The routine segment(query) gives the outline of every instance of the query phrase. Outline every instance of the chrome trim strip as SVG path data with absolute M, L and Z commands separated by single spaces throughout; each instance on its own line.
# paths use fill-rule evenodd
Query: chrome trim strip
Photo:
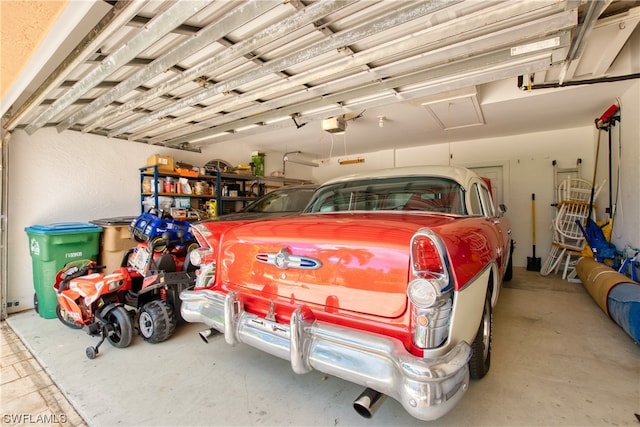
M 180 296 L 182 303 L 181 313 L 186 322 L 201 323 L 225 333 L 225 340 L 232 345 L 241 342 L 291 362 L 292 368 L 296 373 L 303 373 L 314 369 L 360 385 L 374 389 L 399 401 L 412 416 L 422 420 L 435 420 L 451 410 L 460 399 L 468 387 L 469 379 L 468 362 L 471 356 L 471 347 L 464 340 L 441 356 L 427 359 L 412 356 L 398 340 L 376 334 L 317 321 L 308 307 L 300 306 L 293 313 L 289 324 L 276 323 L 244 311 L 240 296 L 236 291 L 227 295 L 209 289 L 196 291 L 183 291 Z

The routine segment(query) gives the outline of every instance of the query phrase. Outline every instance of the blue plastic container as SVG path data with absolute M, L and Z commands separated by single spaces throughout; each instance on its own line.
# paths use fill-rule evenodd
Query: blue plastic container
M 29 241 L 29 248 L 32 260 L 32 265 L 34 288 L 34 305 L 36 310 L 41 317 L 48 319 L 56 317 L 57 296 L 53 287 L 56 275 L 67 263 L 74 260 L 83 259 L 97 260 L 99 249 L 100 234 L 103 228 L 89 223 L 70 222 L 66 223 L 55 223 L 47 225 L 35 225 L 25 228 Z

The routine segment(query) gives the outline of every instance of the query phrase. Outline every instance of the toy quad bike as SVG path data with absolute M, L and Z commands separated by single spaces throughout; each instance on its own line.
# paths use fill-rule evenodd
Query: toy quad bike
M 100 341 L 95 347 L 87 347 L 86 355 L 91 359 L 95 358 L 102 343 L 106 339 L 114 346 L 120 348 L 127 347 L 131 342 L 133 333 L 132 312 L 125 307 L 125 297 L 131 288 L 131 278 L 127 268 L 120 268 L 110 275 L 97 272 L 105 267 L 88 260 L 77 260 L 66 265 L 57 275 L 54 287 L 56 291 L 58 304 L 56 308 L 57 316 L 62 323 L 74 329 L 84 329 L 89 335 L 102 337 Z
M 189 261 L 183 236 L 181 232 L 177 232 L 177 239 L 172 240 L 166 231 L 160 239 L 155 239 L 148 243 L 139 243 L 136 248 L 129 250 L 128 264 L 134 271 L 132 281 L 132 289 L 126 296 L 127 304 L 138 308 L 135 324 L 140 334 L 146 342 L 159 343 L 169 338 L 174 332 L 177 324 L 180 319 L 180 293 L 195 284 L 196 270 Z

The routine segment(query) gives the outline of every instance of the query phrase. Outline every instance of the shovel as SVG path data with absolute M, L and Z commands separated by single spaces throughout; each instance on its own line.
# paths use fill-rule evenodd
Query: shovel
M 537 271 L 537 272 L 541 271 L 541 258 L 536 257 L 536 246 L 535 223 L 535 193 L 532 193 L 532 243 L 533 257 L 527 257 L 527 268 L 526 266 L 527 271 Z

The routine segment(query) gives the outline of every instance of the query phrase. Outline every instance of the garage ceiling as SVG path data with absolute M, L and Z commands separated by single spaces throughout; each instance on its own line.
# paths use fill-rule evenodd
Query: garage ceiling
M 504 135 L 544 129 L 585 125 L 585 117 L 595 118 L 630 85 L 638 70 L 616 67 L 615 63 L 640 21 L 640 1 L 394 1 L 352 0 L 146 1 L 99 2 L 86 18 L 96 21 L 92 31 L 72 34 L 74 47 L 63 60 L 48 64 L 3 117 L 4 130 L 23 128 L 32 135 L 45 126 L 188 150 L 197 150 L 207 145 L 236 139 L 251 143 L 258 149 L 306 148 L 326 136 L 319 125 L 323 119 L 336 116 L 346 120 L 350 152 L 373 151 L 401 144 L 406 146 Z M 608 82 L 587 86 L 574 84 L 596 79 Z

